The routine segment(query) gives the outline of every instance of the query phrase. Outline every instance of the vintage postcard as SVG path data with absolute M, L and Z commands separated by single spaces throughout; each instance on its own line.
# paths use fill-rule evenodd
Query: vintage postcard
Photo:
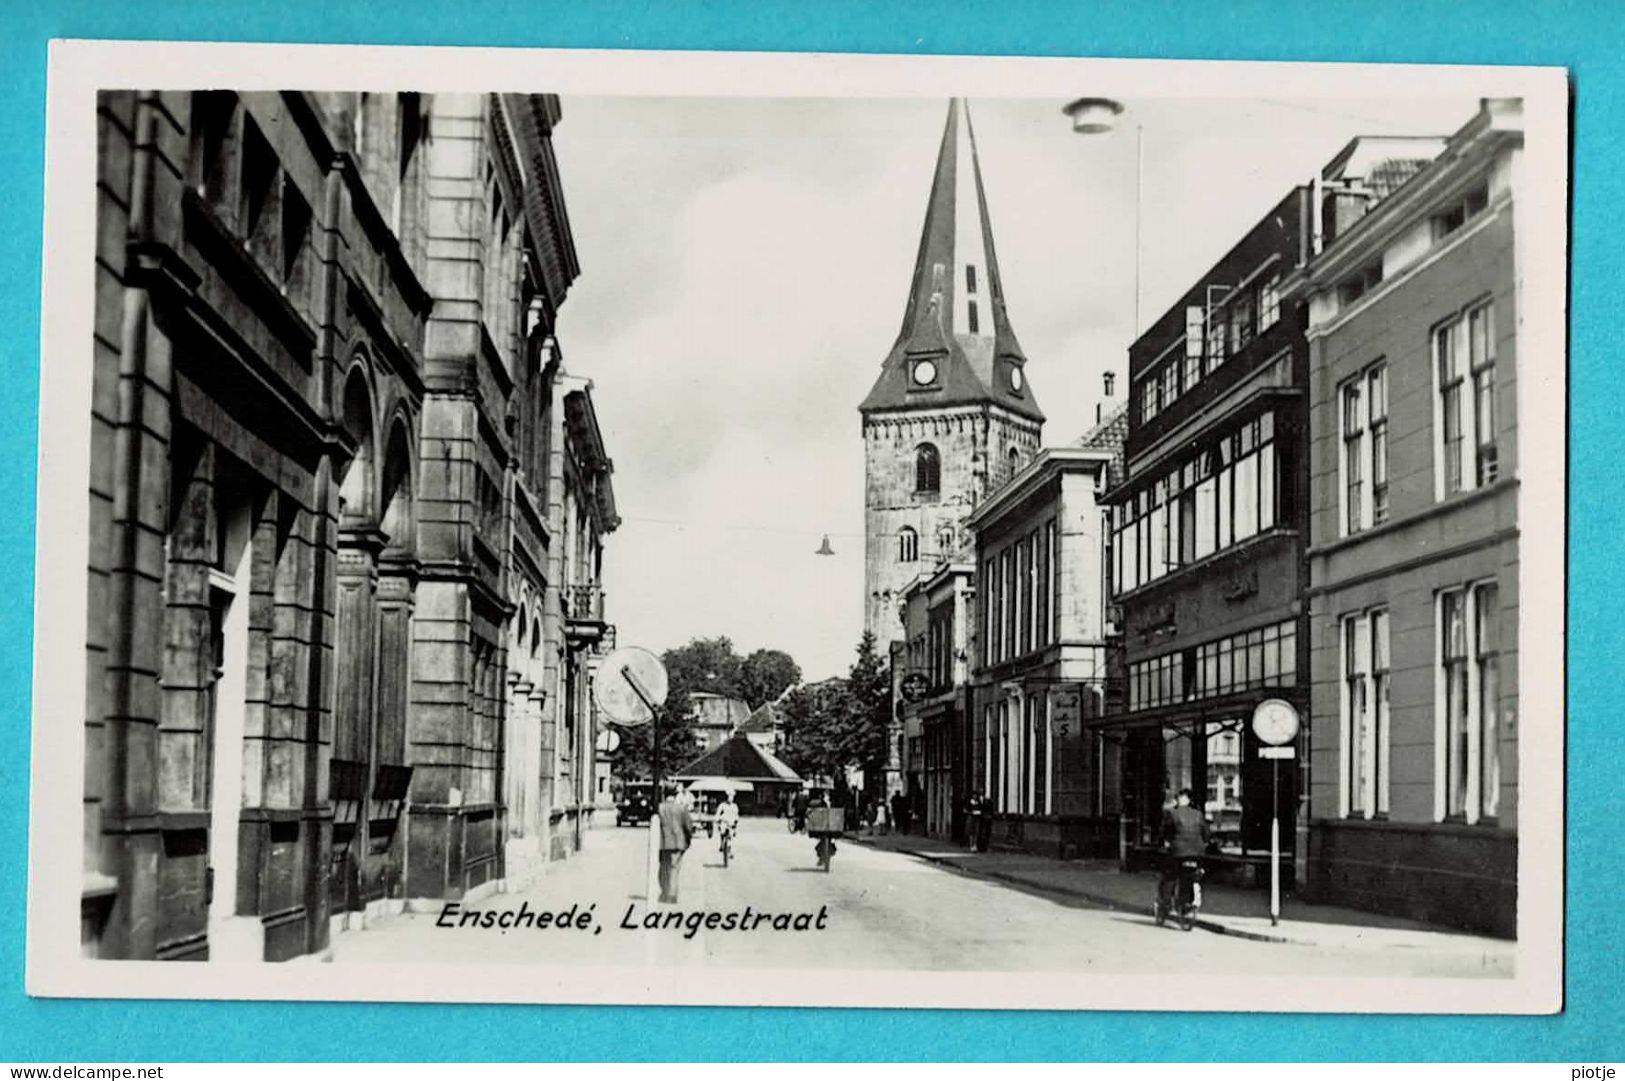
M 1558 69 L 58 42 L 50 68 L 28 989 L 36 995 L 931 1007 L 1534 1013 L 1561 1009 L 1568 82 Z

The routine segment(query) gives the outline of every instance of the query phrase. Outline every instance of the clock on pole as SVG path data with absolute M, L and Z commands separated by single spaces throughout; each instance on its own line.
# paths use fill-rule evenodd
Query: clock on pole
M 1260 748 L 1259 757 L 1272 760 L 1271 857 L 1271 924 L 1278 924 L 1280 904 L 1280 849 L 1279 778 L 1280 760 L 1295 757 L 1295 747 L 1291 745 L 1299 733 L 1300 721 L 1298 710 L 1290 703 L 1278 697 L 1258 702 L 1252 714 L 1252 731 L 1265 746 Z

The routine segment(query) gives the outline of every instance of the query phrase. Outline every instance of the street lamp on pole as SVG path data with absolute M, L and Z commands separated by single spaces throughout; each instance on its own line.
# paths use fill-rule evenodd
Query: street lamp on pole
M 1143 162 L 1143 128 L 1137 121 L 1126 115 L 1125 105 L 1113 99 L 1100 97 L 1082 97 L 1064 106 L 1063 113 L 1071 119 L 1074 132 L 1086 135 L 1108 134 L 1126 123 L 1133 127 L 1135 134 L 1135 197 L 1133 275 L 1133 336 L 1137 338 L 1140 328 L 1140 249 L 1142 206 Z

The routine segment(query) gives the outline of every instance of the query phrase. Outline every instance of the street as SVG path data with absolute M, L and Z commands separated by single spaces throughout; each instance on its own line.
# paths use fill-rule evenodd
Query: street
M 1321 947 L 1257 942 L 1198 930 L 1187 933 L 1155 926 L 1148 917 L 1061 900 L 954 872 L 912 857 L 843 840 L 828 874 L 817 870 L 811 838 L 789 834 L 780 819 L 745 819 L 730 867 L 722 868 L 716 839 L 700 834 L 682 863 L 679 905 L 648 905 L 644 883 L 647 829 L 600 827 L 589 834 L 583 852 L 554 866 L 528 891 L 493 895 L 467 905 L 380 919 L 364 930 L 334 936 L 335 962 L 439 961 L 443 962 L 986 971 L 1079 971 L 1218 975 L 1499 976 L 1511 974 L 1477 960 L 1433 951 Z M 526 926 L 503 929 L 495 923 L 526 918 Z

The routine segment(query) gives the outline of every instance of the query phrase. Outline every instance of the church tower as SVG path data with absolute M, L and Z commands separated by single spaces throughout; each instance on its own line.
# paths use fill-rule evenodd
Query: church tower
M 921 573 L 941 562 L 971 558 L 964 522 L 970 511 L 1038 452 L 1043 418 L 1025 371 L 1026 359 L 1009 324 L 968 108 L 958 99 L 950 102 L 901 330 L 860 410 L 866 458 L 866 518 L 865 623 L 883 655 L 887 644 L 902 637 L 899 604 L 903 590 Z

